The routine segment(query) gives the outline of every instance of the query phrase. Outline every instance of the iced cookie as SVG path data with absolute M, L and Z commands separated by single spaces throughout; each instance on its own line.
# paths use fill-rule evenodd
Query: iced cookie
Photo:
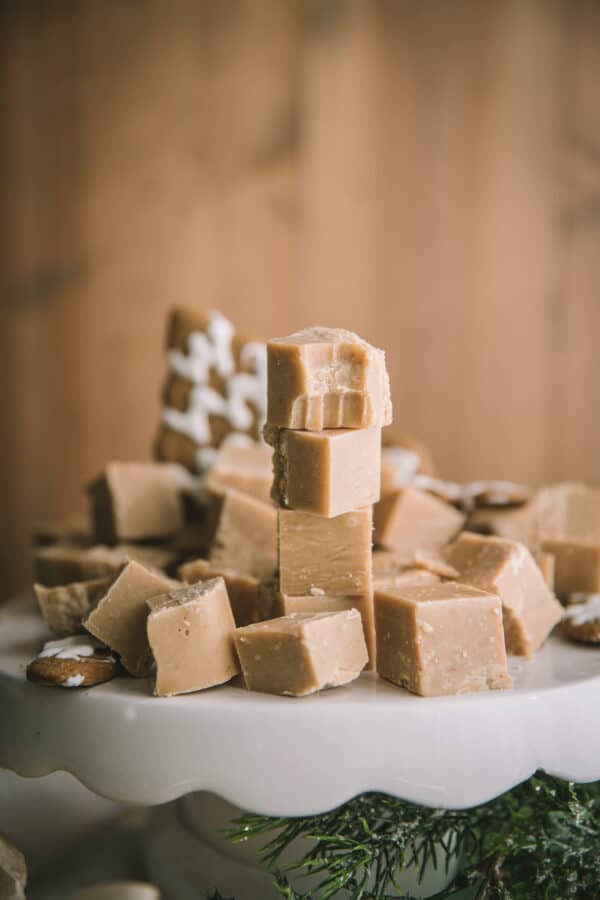
M 578 642 L 600 644 L 600 594 L 590 594 L 584 602 L 569 605 L 565 611 L 561 627 L 562 632 L 566 637 Z
M 46 643 L 38 655 L 27 667 L 27 679 L 38 684 L 55 685 L 66 687 L 90 687 L 112 679 L 118 672 L 118 663 L 105 646 L 85 635 L 76 635 Z

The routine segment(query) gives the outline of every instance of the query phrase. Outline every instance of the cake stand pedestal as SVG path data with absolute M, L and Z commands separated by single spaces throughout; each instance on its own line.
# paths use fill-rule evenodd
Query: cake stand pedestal
M 219 798 L 211 813 L 207 795 L 180 803 L 167 812 L 193 837 L 221 856 L 225 853 L 222 835 L 209 840 L 202 822 L 225 820 L 230 813 L 222 800 L 239 808 L 276 816 L 300 816 L 326 811 L 365 791 L 382 791 L 419 804 L 462 809 L 484 803 L 528 778 L 538 769 L 577 782 L 600 780 L 600 651 L 552 637 L 532 661 L 509 660 L 516 687 L 511 691 L 423 699 L 365 673 L 350 685 L 300 700 L 252 693 L 235 683 L 195 694 L 166 699 L 153 698 L 150 681 L 122 677 L 92 689 L 51 689 L 27 683 L 24 668 L 49 636 L 30 597 L 0 609 L 0 766 L 26 776 L 38 776 L 66 769 L 98 795 L 127 803 L 154 806 L 183 798 L 193 792 L 210 792 Z M 148 859 L 154 855 L 152 836 L 168 818 L 160 809 L 149 816 Z M 232 865 L 249 866 L 245 848 L 226 847 Z M 227 883 L 218 887 L 227 896 Z M 255 896 L 245 892 L 237 900 Z

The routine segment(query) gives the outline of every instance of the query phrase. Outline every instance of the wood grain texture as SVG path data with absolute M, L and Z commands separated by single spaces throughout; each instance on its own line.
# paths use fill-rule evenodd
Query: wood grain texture
M 535 482 L 568 477 L 600 481 L 600 367 L 597 362 L 600 321 L 600 116 L 600 7 L 592 0 L 508 0 L 496 5 L 464 0 L 443 4 L 372 0 L 107 0 L 103 2 L 5 0 L 0 11 L 0 161 L 3 195 L 0 223 L 0 416 L 0 586 L 9 592 L 28 580 L 28 534 L 33 521 L 83 507 L 82 485 L 110 458 L 147 458 L 159 412 L 165 314 L 173 302 L 219 307 L 247 333 L 268 336 L 318 322 L 351 327 L 388 351 L 398 427 L 426 440 L 448 478 L 506 477 Z

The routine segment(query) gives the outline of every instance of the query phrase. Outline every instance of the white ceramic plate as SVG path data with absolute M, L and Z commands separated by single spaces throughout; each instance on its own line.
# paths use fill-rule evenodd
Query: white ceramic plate
M 102 797 L 153 806 L 197 790 L 210 790 L 242 808 L 273 815 L 303 815 L 327 810 L 364 791 L 378 790 L 426 805 L 459 808 L 481 804 L 527 778 L 538 768 L 575 781 L 600 780 L 600 649 L 570 644 L 557 637 L 551 638 L 532 662 L 514 659 L 509 664 L 516 683 L 512 691 L 423 699 L 367 674 L 349 686 L 298 699 L 250 693 L 237 684 L 170 699 L 152 698 L 150 681 L 122 677 L 92 689 L 47 688 L 26 682 L 25 667 L 49 635 L 29 598 L 0 610 L 0 766 L 29 777 L 65 769 Z

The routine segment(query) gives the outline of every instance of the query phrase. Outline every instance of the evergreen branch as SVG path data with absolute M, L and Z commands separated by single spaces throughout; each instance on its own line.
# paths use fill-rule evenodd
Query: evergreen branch
M 576 786 L 539 773 L 527 782 L 487 804 L 470 810 L 438 810 L 421 807 L 381 794 L 368 792 L 325 814 L 292 819 L 246 815 L 237 820 L 228 834 L 233 841 L 267 838 L 260 851 L 261 862 L 273 873 L 280 895 L 288 900 L 326 900 L 341 890 L 351 900 L 384 900 L 401 895 L 397 880 L 405 869 L 417 866 L 420 881 L 428 864 L 445 867 L 446 872 L 457 858 L 464 862 L 463 871 L 437 900 L 446 900 L 464 886 L 477 885 L 477 900 L 589 900 L 600 896 L 600 783 Z M 317 887 L 307 892 L 298 892 L 289 879 L 290 874 L 321 877 Z M 299 838 L 310 845 L 299 859 L 285 863 L 282 857 Z

